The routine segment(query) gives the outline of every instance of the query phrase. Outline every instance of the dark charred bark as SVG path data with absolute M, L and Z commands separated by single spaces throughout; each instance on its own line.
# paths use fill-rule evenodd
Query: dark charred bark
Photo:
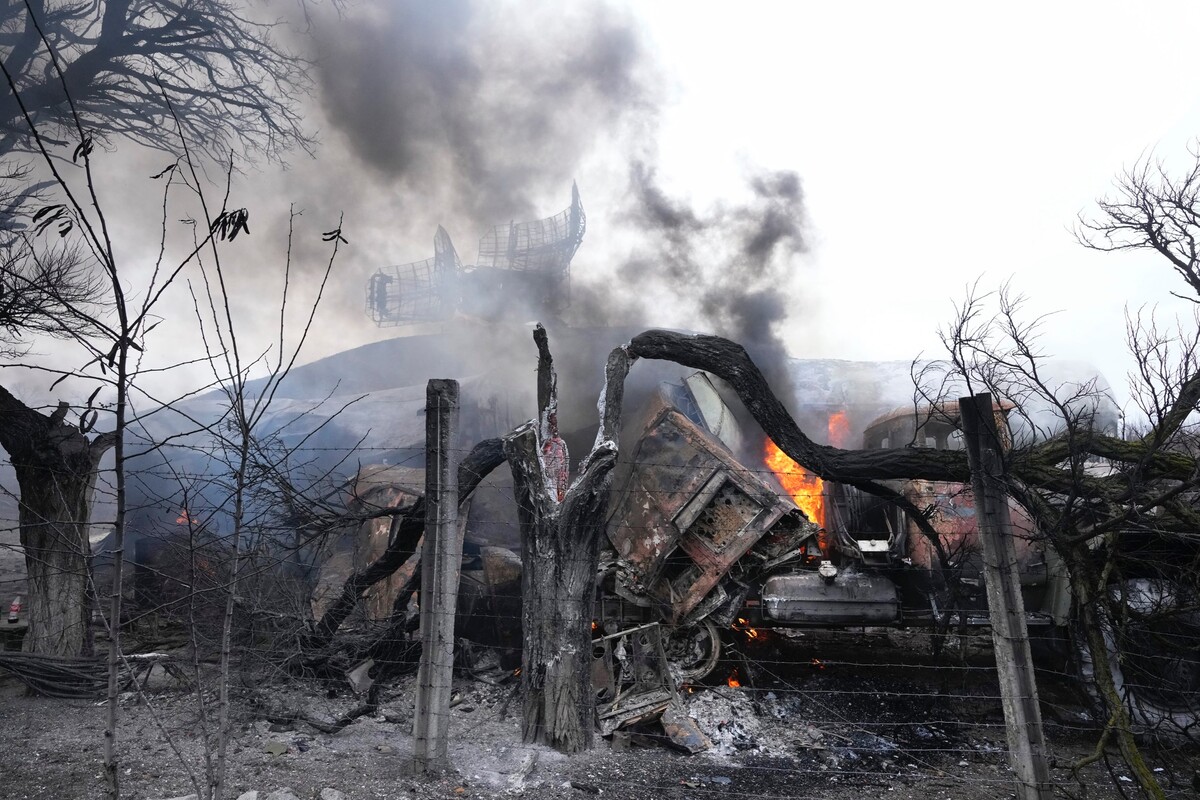
M 616 462 L 623 384 L 631 361 L 628 352 L 618 347 L 609 357 L 600 429 L 595 446 L 582 465 L 580 473 L 559 501 L 555 474 L 558 466 L 549 460 L 536 423 L 528 422 L 505 439 L 505 451 L 513 473 L 522 537 L 522 623 L 523 647 L 521 681 L 523 704 L 523 735 L 526 742 L 544 743 L 568 753 L 590 748 L 594 735 L 595 699 L 591 678 L 591 627 L 600 548 L 609 499 L 612 470 Z M 542 420 L 555 402 L 551 366 L 543 336 L 539 344 L 539 387 L 551 387 L 544 396 L 539 390 Z
M 965 454 L 959 451 L 906 448 L 881 450 L 845 450 L 817 444 L 807 437 L 795 422 L 742 346 L 721 337 L 683 334 L 662 330 L 650 330 L 635 336 L 629 346 L 629 354 L 642 358 L 669 360 L 685 366 L 704 370 L 718 376 L 730 384 L 760 426 L 783 451 L 799 464 L 826 480 L 857 485 L 865 481 L 896 479 L 921 479 L 939 481 L 968 482 L 970 474 Z
M 321 649 L 327 645 L 340 626 L 354 609 L 362 595 L 373 585 L 393 574 L 414 554 L 425 526 L 425 500 L 421 497 L 415 503 L 393 518 L 386 550 L 378 559 L 349 578 L 336 599 L 328 608 L 305 643 L 304 649 L 308 651 Z M 478 443 L 459 464 L 458 475 L 461 502 L 465 502 L 481 481 L 505 460 L 501 439 L 490 439 Z
M 56 656 L 78 656 L 82 652 L 87 632 L 88 542 L 91 502 L 101 457 L 114 444 L 112 434 L 102 434 L 90 440 L 77 426 L 64 422 L 69 407 L 63 402 L 48 416 L 26 406 L 0 386 L 0 442 L 15 469 L 20 490 L 19 509 L 20 539 L 25 555 L 29 581 L 29 630 L 24 642 L 25 651 Z
M 793 460 L 825 480 L 848 484 L 893 502 L 905 509 L 927 536 L 933 535 L 921 512 L 879 481 L 920 479 L 964 483 L 971 481 L 966 455 L 961 451 L 908 448 L 868 450 L 845 450 L 817 444 L 803 434 L 742 346 L 720 337 L 651 330 L 635 336 L 628 347 L 631 356 L 667 360 L 713 373 L 729 383 L 764 431 Z M 1162 490 L 1154 481 L 1178 481 L 1186 487 L 1199 485 L 1200 463 L 1190 454 L 1164 449 L 1161 431 L 1140 440 L 1127 441 L 1086 430 L 1073 430 L 1056 438 L 1009 453 L 1007 469 L 1013 495 L 1019 497 L 1022 487 L 1034 487 L 1039 491 L 1084 497 L 1094 504 L 1094 517 L 1117 520 L 1156 507 L 1162 515 L 1155 522 L 1162 529 L 1193 533 L 1200 518 L 1187 505 L 1157 500 Z M 1089 476 L 1063 465 L 1084 455 L 1115 461 L 1125 469 L 1104 477 Z M 1179 426 L 1184 410 L 1200 395 L 1200 379 L 1187 382 L 1176 406 L 1168 416 L 1167 425 Z M 1101 528 L 1087 536 L 1104 532 Z
M 1105 601 L 1106 579 L 1097 567 L 1094 553 L 1085 542 L 1058 546 L 1068 565 L 1076 598 L 1076 623 L 1092 661 L 1092 677 L 1108 717 L 1105 726 L 1105 734 L 1114 737 L 1123 758 L 1148 796 L 1158 798 L 1164 796 L 1156 778 L 1146 763 L 1138 746 L 1129 712 L 1113 678 L 1112 658 L 1104 631 L 1111 630 L 1112 620 L 1105 620 L 1110 614 Z

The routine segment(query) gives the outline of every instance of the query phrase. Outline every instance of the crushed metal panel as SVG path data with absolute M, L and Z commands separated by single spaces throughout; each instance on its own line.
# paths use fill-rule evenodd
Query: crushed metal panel
M 653 719 L 677 699 L 674 682 L 670 674 L 658 622 L 593 639 L 593 683 L 597 698 L 597 714 L 603 735 L 608 735 L 619 728 Z
M 677 624 L 689 616 L 736 566 L 781 520 L 799 512 L 793 503 L 736 460 L 724 445 L 677 410 L 668 406 L 652 417 L 636 447 L 631 474 L 617 513 L 609 520 L 608 535 L 619 556 L 626 562 L 626 568 L 617 572 L 621 594 L 649 596 L 663 618 Z M 791 546 L 816 532 L 788 523 L 786 545 Z M 773 538 L 760 563 L 778 555 Z
M 674 522 L 679 529 L 702 538 L 717 551 L 725 551 L 739 539 L 744 531 L 753 523 L 764 510 L 763 505 L 749 496 L 724 470 L 718 470 L 699 493 L 677 514 Z

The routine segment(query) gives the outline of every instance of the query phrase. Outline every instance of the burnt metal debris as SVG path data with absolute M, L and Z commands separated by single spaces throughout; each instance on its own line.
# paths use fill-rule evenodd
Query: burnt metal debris
M 926 513 L 937 537 L 926 537 L 899 508 L 844 485 L 813 483 L 822 502 L 812 505 L 783 487 L 792 484 L 767 461 L 764 435 L 752 426 L 741 427 L 712 380 L 698 372 L 676 385 L 662 384 L 642 409 L 640 426 L 633 422 L 614 483 L 615 495 L 607 525 L 608 547 L 602 554 L 593 626 L 593 681 L 601 730 L 606 734 L 658 719 L 673 743 L 687 751 L 704 745 L 677 709 L 682 687 L 710 676 L 720 663 L 723 639 L 756 635 L 762 630 L 987 625 L 988 619 L 975 507 L 969 486 L 911 480 L 888 484 Z M 515 551 L 493 543 L 471 549 L 469 532 L 459 609 L 459 636 L 471 640 L 493 676 L 511 675 L 519 661 L 521 561 Z M 1023 510 L 1014 506 L 1021 588 L 1028 625 L 1063 630 L 1070 618 L 1071 598 L 1066 571 Z M 936 409 L 909 410 L 875 418 L 862 433 L 865 448 L 920 446 L 950 448 L 961 446 L 955 418 Z M 503 504 L 480 508 L 487 516 L 502 512 Z M 1001 405 L 996 411 L 1000 422 L 1010 409 Z
M 570 263 L 582 242 L 586 227 L 586 218 L 577 186 L 572 184 L 571 206 L 548 218 L 497 226 L 482 235 L 474 265 L 463 265 L 446 230 L 439 225 L 434 240 L 434 256 L 425 260 L 380 268 L 367 280 L 366 311 L 377 326 L 386 327 L 445 320 L 459 313 L 491 319 L 506 313 L 556 315 L 570 306 Z

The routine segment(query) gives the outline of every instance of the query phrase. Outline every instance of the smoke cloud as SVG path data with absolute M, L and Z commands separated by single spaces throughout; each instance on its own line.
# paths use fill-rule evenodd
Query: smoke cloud
M 562 196 L 583 156 L 628 119 L 653 106 L 649 78 L 654 66 L 629 13 L 604 4 L 575 7 L 552 3 L 514 5 L 459 0 L 431 3 L 420 0 L 399 0 L 362 9 L 338 23 L 319 28 L 316 82 L 324 115 L 363 165 L 385 179 L 439 202 L 446 212 L 473 220 L 479 228 L 498 222 L 540 215 L 535 201 L 549 193 Z
M 798 174 L 790 171 L 756 172 L 746 176 L 748 197 L 741 203 L 722 202 L 700 211 L 690 203 L 670 196 L 661 186 L 654 164 L 635 160 L 630 167 L 625 222 L 637 231 L 641 246 L 619 268 L 617 282 L 580 289 L 575 294 L 577 312 L 594 322 L 669 325 L 722 335 L 744 345 L 780 392 L 787 395 L 787 351 L 780 335 L 794 304 L 791 284 L 799 255 L 806 251 L 804 195 Z

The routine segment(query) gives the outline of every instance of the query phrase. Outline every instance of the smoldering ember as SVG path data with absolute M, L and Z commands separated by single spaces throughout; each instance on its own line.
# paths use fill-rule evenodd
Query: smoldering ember
M 909 322 L 939 330 L 936 357 L 866 360 L 793 356 L 800 315 L 827 320 L 793 275 L 827 232 L 809 211 L 803 170 L 750 170 L 739 200 L 693 203 L 645 137 L 669 137 L 666 69 L 638 11 L 606 3 L 587 10 L 464 3 L 299 4 L 297 21 L 222 0 L 6 4 L 0 14 L 4 90 L 0 182 L 0 448 L 0 739 L 5 755 L 0 798 L 320 800 L 371 798 L 769 797 L 1176 798 L 1200 793 L 1200 316 L 1168 325 L 1149 310 L 1125 312 L 1130 385 L 1104 377 L 1101 345 L 1075 359 L 1046 355 L 1044 319 L 1007 283 L 992 294 L 970 285 L 939 328 L 924 305 Z M 1200 149 L 1184 167 L 1143 157 L 1074 222 L 1078 248 L 1169 264 L 1170 296 L 1200 303 Z M 335 184 L 303 170 L 263 186 L 317 189 L 315 207 L 272 218 L 238 202 L 245 164 L 282 166 L 285 153 L 318 154 L 355 187 L 346 215 L 328 211 Z M 821 321 L 811 353 L 856 339 L 855 353 L 896 353 L 872 327 L 842 310 L 835 329 Z M 263 227 L 285 231 L 278 275 L 261 240 Z M 910 269 L 921 296 L 954 294 Z M 859 277 L 864 308 L 880 276 Z M 620 186 L 601 178 L 623 163 Z

